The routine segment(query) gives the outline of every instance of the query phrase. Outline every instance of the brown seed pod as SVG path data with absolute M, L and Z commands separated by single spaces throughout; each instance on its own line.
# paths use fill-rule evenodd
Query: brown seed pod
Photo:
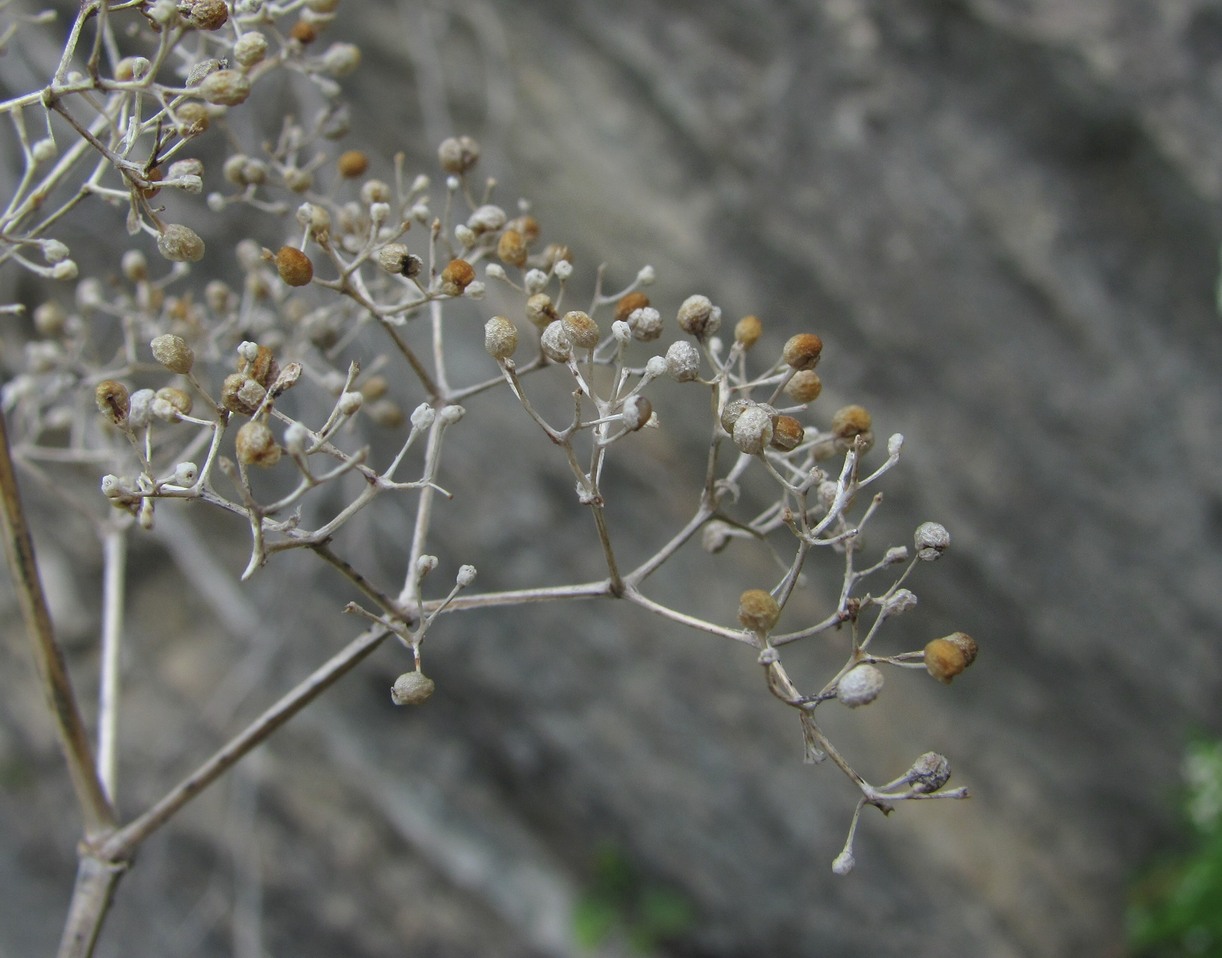
M 584 311 L 576 310 L 567 312 L 561 320 L 563 328 L 573 346 L 579 349 L 592 349 L 597 346 L 599 339 L 599 329 L 594 320 Z
M 164 334 L 156 337 L 151 341 L 150 346 L 155 359 L 169 371 L 181 374 L 187 374 L 192 369 L 194 358 L 193 351 L 182 337 L 172 334 Z
M 337 159 L 337 169 L 340 175 L 347 179 L 353 179 L 361 176 L 368 170 L 369 162 L 367 154 L 359 150 L 349 150 L 342 153 Z
M 821 338 L 813 333 L 806 333 L 793 336 L 786 343 L 783 349 L 783 360 L 795 370 L 812 370 L 818 364 L 823 346 Z
M 264 387 L 241 372 L 231 374 L 223 381 L 221 393 L 221 404 L 230 411 L 249 416 L 254 414 L 265 396 Z
M 534 244 L 538 239 L 541 231 L 540 224 L 534 216 L 528 214 L 524 214 L 511 220 L 506 224 L 506 228 L 517 231 L 522 237 L 524 242 L 528 247 Z
M 302 19 L 297 21 L 290 30 L 290 38 L 303 45 L 307 45 L 312 43 L 317 39 L 318 33 L 318 29 L 315 24 L 307 20 Z
M 475 269 L 468 261 L 461 259 L 454 259 L 443 268 L 440 278 L 440 289 L 447 296 L 460 296 L 475 278 Z
M 528 257 L 527 244 L 522 234 L 517 229 L 505 229 L 498 240 L 497 249 L 497 255 L 500 260 L 508 265 L 520 268 L 525 265 Z
M 743 317 L 736 323 L 734 331 L 735 341 L 745 349 L 750 349 L 758 340 L 762 333 L 762 323 L 756 315 L 748 315 Z
M 784 387 L 785 394 L 792 400 L 799 403 L 809 403 L 818 398 L 822 390 L 821 377 L 813 370 L 801 370 L 794 373 Z
M 278 272 L 282 280 L 287 284 L 294 287 L 300 287 L 309 284 L 313 277 L 313 266 L 309 257 L 301 250 L 287 245 L 281 247 L 274 257 L 274 261 Z
M 639 291 L 635 291 L 626 294 L 618 300 L 614 312 L 614 320 L 628 322 L 628 317 L 637 309 L 641 309 L 650 305 L 650 301 L 647 295 Z
M 780 607 L 776 600 L 768 591 L 760 589 L 751 589 L 743 592 L 740 597 L 738 612 L 739 622 L 746 628 L 758 633 L 768 633 L 775 627 L 780 615 Z
M 269 467 L 276 464 L 281 456 L 281 448 L 277 443 L 271 429 L 264 422 L 253 420 L 243 424 L 238 431 L 235 441 L 236 451 L 239 461 L 246 465 L 254 465 L 262 467 Z
M 872 417 L 866 409 L 858 405 L 848 405 L 840 409 L 834 414 L 832 422 L 832 432 L 839 439 L 850 439 L 858 435 L 868 433 L 872 426 Z
M 253 358 L 239 357 L 237 368 L 238 372 L 266 388 L 276 379 L 280 371 L 273 352 L 268 346 L 258 345 Z
M 179 3 L 179 12 L 185 25 L 192 28 L 207 31 L 217 30 L 228 21 L 229 15 L 225 0 L 188 0 L 186 4 Z
M 95 392 L 95 400 L 100 413 L 116 425 L 121 425 L 127 420 L 130 409 L 130 395 L 126 386 L 118 381 L 108 379 L 98 383 Z
M 930 675 L 944 684 L 948 684 L 968 667 L 975 658 L 977 649 L 974 641 L 964 633 L 954 633 L 948 636 L 932 640 L 924 648 L 924 663 Z
M 773 433 L 770 443 L 772 447 L 785 451 L 789 451 L 797 447 L 802 441 L 804 437 L 804 428 L 796 418 L 786 415 L 778 415 L 773 422 Z

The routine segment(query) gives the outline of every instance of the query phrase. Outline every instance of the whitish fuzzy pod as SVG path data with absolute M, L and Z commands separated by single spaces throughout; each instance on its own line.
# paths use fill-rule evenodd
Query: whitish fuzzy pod
M 833 873 L 842 877 L 848 875 L 853 869 L 855 865 L 855 858 L 851 850 L 845 849 L 833 860 L 832 867 Z
M 652 405 L 646 397 L 640 396 L 631 396 L 624 402 L 621 414 L 621 419 L 626 427 L 630 430 L 635 431 L 640 429 L 648 423 L 652 415 Z
M 392 687 L 391 696 L 393 703 L 399 706 L 421 704 L 431 697 L 435 689 L 435 682 L 420 672 L 414 671 L 405 673 L 399 676 Z
M 175 387 L 162 387 L 156 391 L 154 403 L 154 413 L 158 418 L 168 421 L 176 421 L 180 416 L 189 415 L 193 407 L 193 401 L 189 393 Z
M 759 455 L 772 440 L 774 429 L 772 419 L 767 410 L 757 405 L 752 405 L 742 411 L 735 422 L 732 437 L 735 444 L 742 452 L 752 455 Z
M 908 771 L 906 777 L 913 790 L 922 793 L 934 792 L 943 787 L 951 778 L 951 766 L 945 756 L 931 751 L 921 755 Z
M 836 697 L 843 704 L 851 708 L 856 708 L 870 703 L 875 700 L 881 691 L 884 683 L 883 673 L 872 664 L 860 664 L 853 668 L 838 681 L 836 691 Z
M 235 442 L 238 459 L 244 464 L 270 467 L 279 461 L 281 454 L 281 448 L 277 443 L 271 429 L 263 421 L 250 421 L 243 424 L 238 431 Z
M 480 147 L 477 141 L 468 136 L 446 138 L 438 147 L 438 162 L 443 171 L 453 174 L 462 174 L 471 169 L 478 161 L 480 154 Z
M 199 85 L 198 92 L 203 99 L 215 105 L 234 106 L 243 103 L 248 97 L 251 91 L 251 82 L 246 76 L 237 70 L 229 69 L 221 69 L 209 74 Z
M 468 218 L 466 225 L 477 235 L 499 230 L 505 225 L 507 218 L 505 211 L 501 207 L 491 204 L 486 204 L 475 209 Z
M 924 522 L 918 526 L 914 534 L 914 543 L 917 557 L 923 561 L 933 561 L 939 558 L 948 548 L 950 544 L 950 537 L 948 531 L 941 524 L 934 522 Z
M 128 415 L 128 423 L 133 427 L 138 429 L 149 425 L 153 418 L 153 406 L 156 396 L 154 391 L 148 388 L 136 390 L 131 394 Z
M 665 359 L 667 373 L 678 382 L 685 382 L 697 379 L 700 367 L 700 353 L 689 341 L 676 341 L 668 348 Z
M 347 76 L 356 70 L 361 64 L 361 49 L 352 43 L 338 42 L 332 44 L 321 56 L 320 60 L 322 68 L 328 75 L 335 77 Z
M 572 344 L 566 332 L 562 321 L 556 320 L 549 324 L 544 330 L 540 338 L 540 344 L 543 352 L 551 360 L 558 363 L 567 363 L 572 355 Z
M 153 355 L 157 362 L 171 372 L 185 374 L 191 371 L 194 359 L 193 351 L 182 337 L 172 334 L 164 334 L 154 338 L 150 344 Z
M 249 68 L 259 63 L 265 58 L 268 47 L 268 41 L 262 33 L 255 31 L 250 31 L 242 35 L 235 43 L 233 49 L 235 61 L 242 67 Z
M 714 306 L 706 296 L 694 295 L 687 298 L 680 306 L 677 317 L 680 328 L 698 338 L 703 338 L 716 332 L 720 325 L 720 309 Z
M 205 244 L 196 232 L 187 226 L 179 224 L 168 224 L 157 239 L 158 249 L 162 256 L 168 260 L 176 262 L 199 262 L 205 254 Z
M 600 335 L 598 327 L 594 320 L 586 313 L 580 310 L 567 312 L 561 320 L 564 330 L 574 347 L 580 349 L 592 349 L 597 346 Z
M 485 323 L 485 349 L 494 359 L 501 360 L 509 358 L 516 350 L 518 343 L 518 332 L 516 326 L 507 318 L 503 316 L 494 316 Z
M 535 293 L 528 298 L 525 310 L 527 319 L 540 330 L 544 329 L 559 318 L 550 296 L 545 293 Z
M 781 611 L 778 602 L 768 591 L 760 589 L 752 589 L 743 592 L 740 597 L 738 609 L 738 621 L 746 628 L 758 633 L 768 633 L 775 627 Z
M 663 329 L 663 319 L 661 313 L 649 305 L 635 310 L 628 316 L 627 321 L 635 339 L 644 342 L 654 341 L 661 336 Z
M 916 607 L 918 603 L 918 597 L 908 589 L 898 589 L 884 602 L 884 610 L 889 617 L 905 613 Z

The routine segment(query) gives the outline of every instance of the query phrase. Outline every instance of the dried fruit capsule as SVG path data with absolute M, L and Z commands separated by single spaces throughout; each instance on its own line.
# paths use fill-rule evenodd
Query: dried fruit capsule
M 550 297 L 545 293 L 536 293 L 528 298 L 525 309 L 527 318 L 532 324 L 541 330 L 546 328 L 550 323 L 558 319 L 558 315 Z
M 950 539 L 949 532 L 940 523 L 932 522 L 924 522 L 918 526 L 914 534 L 914 544 L 918 558 L 923 561 L 933 561 L 939 558 L 950 545 Z
M 796 418 L 786 415 L 778 415 L 773 421 L 773 433 L 770 443 L 773 447 L 785 451 L 789 451 L 797 447 L 802 441 L 804 437 L 804 428 Z
M 752 404 L 743 410 L 735 421 L 732 436 L 734 443 L 742 452 L 752 455 L 759 455 L 773 438 L 774 430 L 772 418 L 768 410 L 758 405 Z
M 168 417 L 157 412 L 159 402 L 163 403 L 176 414 L 183 415 L 189 415 L 193 407 L 193 401 L 189 393 L 175 387 L 162 387 L 155 392 L 154 411 L 162 418 L 177 418 L 172 415 Z
M 768 591 L 760 589 L 751 589 L 743 592 L 740 597 L 738 611 L 739 622 L 746 628 L 758 633 L 768 633 L 775 627 L 781 611 L 778 602 Z
M 225 0 L 188 0 L 188 2 L 179 4 L 179 12 L 185 25 L 192 28 L 208 31 L 217 30 L 228 21 L 229 14 Z
M 440 279 L 441 283 L 440 288 L 445 295 L 452 296 L 459 296 L 475 279 L 475 271 L 473 267 L 468 261 L 461 259 L 454 259 L 446 265 L 441 274 Z
M 337 169 L 342 178 L 353 179 L 361 176 L 368 170 L 369 162 L 367 154 L 359 150 L 349 150 L 342 153 L 337 160 Z
M 95 398 L 99 411 L 114 424 L 121 425 L 127 420 L 130 407 L 130 395 L 126 386 L 118 381 L 108 379 L 98 383 L 95 392 Z
M 208 102 L 217 105 L 234 106 L 243 103 L 248 97 L 251 91 L 251 81 L 238 70 L 222 69 L 211 73 L 202 80 L 198 87 L 198 91 L 201 97 Z
M 906 777 L 913 790 L 920 793 L 928 793 L 936 791 L 945 785 L 951 776 L 950 762 L 943 755 L 933 752 L 928 752 L 921 755 L 907 772 Z
M 698 350 L 689 342 L 680 340 L 671 344 L 666 353 L 665 361 L 667 373 L 678 382 L 685 382 L 694 380 L 699 376 L 700 362 L 700 356 Z
M 614 319 L 620 321 L 628 321 L 629 316 L 637 309 L 642 309 L 650 305 L 650 300 L 645 294 L 639 291 L 635 291 L 626 294 L 618 300 L 614 312 Z
M 193 351 L 182 337 L 172 334 L 164 334 L 154 338 L 150 344 L 153 355 L 157 362 L 170 371 L 181 374 L 186 374 L 192 369 L 194 358 Z
M 268 425 L 261 421 L 252 420 L 243 424 L 238 431 L 235 441 L 236 452 L 239 460 L 242 464 L 270 467 L 280 460 L 281 449 Z
M 851 708 L 856 708 L 870 703 L 876 699 L 884 684 L 884 675 L 876 666 L 867 663 L 857 665 L 840 679 L 836 688 L 836 697 L 843 704 Z
M 745 349 L 750 349 L 758 340 L 762 333 L 762 324 L 758 317 L 754 315 L 743 316 L 736 324 L 734 331 L 735 341 Z
M 581 349 L 592 349 L 597 346 L 599 339 L 599 329 L 594 320 L 584 311 L 568 311 L 561 320 L 564 329 L 574 347 Z
M 661 314 L 657 309 L 651 306 L 646 306 L 633 310 L 629 315 L 627 321 L 632 333 L 633 337 L 639 341 L 646 342 L 654 341 L 660 337 L 663 330 L 663 322 Z
M 508 358 L 514 354 L 518 344 L 518 332 L 516 326 L 507 318 L 503 316 L 494 316 L 485 323 L 485 349 L 494 359 L 501 360 Z
M 157 239 L 158 249 L 162 256 L 168 260 L 176 262 L 197 262 L 203 258 L 205 251 L 205 244 L 195 231 L 188 227 L 180 224 L 168 224 Z
M 846 439 L 869 432 L 872 425 L 872 417 L 866 409 L 858 405 L 848 405 L 840 409 L 834 414 L 832 422 L 832 432 L 837 438 Z
M 930 641 L 924 648 L 924 663 L 930 675 L 944 684 L 948 684 L 974 661 L 977 652 L 976 643 L 964 633 L 954 633 L 951 635 Z
M 720 325 L 720 309 L 712 304 L 706 296 L 694 295 L 687 298 L 680 306 L 678 313 L 678 325 L 686 332 L 698 338 L 703 338 L 716 332 Z
M 565 363 L 571 359 L 572 351 L 572 344 L 564 328 L 562 321 L 557 320 L 550 323 L 544 330 L 540 338 L 540 346 L 545 355 L 554 362 Z
M 652 415 L 652 405 L 646 396 L 630 396 L 624 403 L 621 413 L 621 418 L 627 428 L 633 431 L 639 430 L 648 423 Z
M 527 244 L 522 234 L 514 229 L 506 229 L 498 239 L 497 248 L 497 256 L 503 263 L 520 268 L 525 265 L 528 257 Z
M 421 672 L 414 671 L 405 673 L 399 676 L 392 687 L 391 694 L 392 701 L 396 705 L 411 705 L 420 704 L 427 700 L 433 693 L 435 689 L 435 683 Z
M 822 390 L 821 377 L 813 370 L 801 370 L 794 373 L 784 387 L 785 394 L 792 400 L 799 403 L 809 403 L 818 398 Z
M 275 255 L 274 260 L 278 272 L 282 280 L 290 286 L 299 287 L 309 284 L 313 277 L 313 266 L 309 257 L 301 250 L 287 245 L 281 247 Z
M 259 383 L 242 373 L 234 373 L 226 377 L 222 384 L 221 403 L 229 411 L 252 416 L 261 404 L 266 394 L 265 389 Z
M 783 357 L 785 362 L 795 370 L 812 370 L 818 364 L 823 346 L 821 338 L 815 334 L 806 333 L 793 336 L 786 343 L 783 349 Z
M 440 167 L 447 173 L 460 174 L 467 172 L 476 164 L 480 155 L 480 148 L 478 142 L 468 136 L 446 138 L 438 147 L 438 159 Z

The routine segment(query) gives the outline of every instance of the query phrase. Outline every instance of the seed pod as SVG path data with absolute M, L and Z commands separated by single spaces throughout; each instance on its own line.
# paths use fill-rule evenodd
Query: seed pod
M 700 356 L 698 350 L 689 342 L 680 340 L 671 344 L 666 353 L 665 361 L 668 374 L 678 382 L 685 382 L 697 379 L 700 367 Z
M 950 544 L 950 537 L 948 531 L 941 524 L 934 522 L 924 522 L 918 526 L 914 534 L 914 541 L 917 557 L 923 561 L 933 561 L 937 559 L 946 551 Z
M 906 777 L 913 790 L 920 793 L 928 793 L 936 791 L 945 785 L 951 776 L 950 762 L 943 755 L 933 752 L 927 752 L 920 756 L 907 772 Z
M 130 395 L 126 386 L 115 380 L 104 380 L 97 385 L 95 392 L 95 398 L 97 406 L 102 415 L 116 425 L 121 425 L 126 422 L 130 408 Z
M 758 340 L 762 333 L 762 324 L 758 317 L 754 315 L 743 316 L 736 324 L 734 329 L 735 341 L 745 349 L 750 349 Z
M 797 447 L 802 441 L 804 437 L 804 428 L 796 418 L 786 415 L 778 415 L 773 421 L 773 434 L 769 444 L 774 448 L 784 451 L 789 451 Z
M 594 320 L 586 313 L 580 310 L 567 312 L 561 320 L 564 330 L 574 347 L 580 349 L 592 349 L 597 346 L 599 339 L 599 329 Z
M 663 320 L 660 312 L 651 306 L 646 306 L 632 311 L 629 315 L 627 321 L 632 332 L 633 337 L 639 341 L 646 342 L 654 341 L 660 337 L 663 330 Z
M 229 14 L 225 0 L 189 0 L 179 4 L 179 13 L 185 25 L 191 28 L 208 31 L 217 30 L 228 21 Z
M 678 325 L 686 332 L 700 339 L 716 332 L 720 325 L 720 309 L 712 304 L 708 298 L 702 295 L 694 295 L 687 298 L 680 306 L 678 313 Z
M 391 188 L 386 182 L 378 179 L 369 179 L 362 184 L 359 193 L 361 202 L 368 206 L 380 203 L 388 203 L 393 195 Z
M 249 416 L 254 414 L 261 404 L 265 396 L 265 389 L 258 383 L 241 372 L 228 375 L 223 382 L 221 393 L 221 404 L 230 411 Z
M 233 50 L 235 61 L 242 67 L 248 69 L 256 65 L 265 58 L 268 47 L 268 41 L 262 33 L 253 30 L 245 33 L 234 43 Z
M 277 443 L 271 429 L 264 422 L 253 420 L 244 423 L 238 431 L 235 441 L 237 457 L 242 464 L 270 467 L 280 460 L 281 448 Z
M 822 390 L 821 377 L 813 370 L 801 370 L 794 373 L 785 385 L 784 390 L 785 394 L 792 400 L 799 403 L 809 403 L 818 398 Z
M 566 332 L 562 321 L 556 320 L 549 324 L 544 330 L 540 338 L 540 343 L 543 353 L 554 362 L 565 363 L 571 359 L 572 353 L 572 344 Z
M 154 338 L 149 345 L 156 361 L 171 372 L 185 374 L 191 371 L 194 358 L 192 349 L 181 336 L 170 334 L 164 334 Z
M 814 334 L 806 333 L 793 336 L 786 343 L 783 349 L 783 360 L 795 370 L 812 370 L 818 364 L 823 346 L 821 338 Z
M 359 150 L 349 150 L 342 153 L 337 160 L 337 169 L 341 177 L 348 179 L 353 179 L 361 176 L 368 170 L 369 162 L 367 154 Z
M 742 452 L 752 455 L 759 455 L 771 441 L 774 433 L 772 418 L 767 410 L 758 405 L 752 404 L 740 414 L 734 424 L 732 435 L 734 443 Z
M 935 639 L 928 643 L 924 650 L 924 663 L 930 675 L 944 684 L 948 684 L 974 661 L 977 650 L 975 642 L 964 633 L 954 633 L 946 637 Z
M 300 287 L 309 284 L 313 277 L 313 270 L 312 261 L 302 250 L 287 245 L 281 247 L 275 255 L 274 260 L 278 272 L 282 280 L 287 284 L 294 287 Z
M 198 92 L 203 99 L 215 105 L 234 106 L 243 103 L 248 97 L 251 91 L 251 81 L 239 71 L 231 69 L 221 69 L 211 73 L 202 80 L 198 87 Z
M 642 309 L 650 305 L 650 300 L 645 294 L 639 291 L 635 291 L 626 294 L 617 301 L 614 313 L 614 319 L 620 321 L 628 321 L 629 316 L 637 309 Z
M 268 346 L 248 343 L 243 345 L 242 350 L 239 355 L 237 370 L 260 385 L 266 388 L 276 379 L 280 371 L 273 352 Z
M 528 256 L 527 245 L 523 236 L 517 229 L 506 229 L 498 239 L 497 248 L 497 257 L 506 264 L 519 268 L 525 266 Z
M 478 161 L 480 154 L 480 147 L 477 141 L 468 136 L 446 138 L 438 147 L 438 162 L 444 172 L 461 175 L 471 169 Z
M 750 400 L 743 398 L 738 398 L 727 401 L 721 410 L 720 423 L 726 432 L 732 435 L 735 423 L 742 412 L 753 404 Z
M 738 612 L 739 622 L 746 628 L 758 633 L 768 633 L 775 627 L 780 615 L 780 607 L 776 600 L 768 591 L 760 589 L 751 589 L 743 592 L 740 597 Z
M 546 328 L 550 323 L 558 319 L 558 315 L 550 297 L 545 293 L 536 293 L 528 298 L 526 305 L 526 317 L 532 324 L 541 330 Z
M 856 708 L 870 703 L 876 699 L 884 684 L 884 674 L 874 665 L 866 663 L 857 665 L 840 679 L 836 688 L 836 697 L 843 704 L 851 708 Z
M 639 395 L 630 397 L 624 402 L 621 414 L 621 418 L 627 428 L 632 431 L 639 430 L 648 423 L 652 415 L 652 405 L 647 398 Z
M 156 391 L 156 402 L 162 402 L 166 404 L 176 413 L 182 415 L 189 415 L 193 407 L 193 401 L 189 393 L 175 387 L 162 387 Z
M 307 45 L 312 43 L 317 39 L 318 29 L 315 24 L 305 19 L 301 19 L 294 23 L 289 32 L 290 38 L 303 45 Z
M 518 332 L 516 326 L 507 318 L 503 316 L 494 316 L 485 323 L 485 349 L 494 359 L 501 360 L 509 358 L 516 350 L 518 343 Z
M 864 408 L 858 405 L 848 405 L 840 409 L 834 414 L 832 422 L 832 432 L 839 439 L 850 439 L 858 435 L 867 433 L 871 430 L 872 418 L 869 412 Z
M 475 280 L 475 270 L 468 261 L 461 259 L 456 259 L 449 262 L 440 275 L 440 289 L 446 296 L 460 296 L 465 289 Z
M 197 262 L 203 258 L 205 251 L 205 244 L 195 231 L 185 225 L 177 224 L 168 224 L 157 239 L 158 250 L 165 259 L 176 262 Z
M 399 706 L 420 704 L 427 700 L 433 693 L 435 689 L 435 683 L 421 672 L 415 671 L 402 674 L 396 680 L 391 691 L 391 697 L 394 704 Z

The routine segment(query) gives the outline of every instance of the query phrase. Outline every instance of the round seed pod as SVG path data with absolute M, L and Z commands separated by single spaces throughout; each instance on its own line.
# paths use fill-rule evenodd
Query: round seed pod
M 598 345 L 599 337 L 599 329 L 594 320 L 586 313 L 580 310 L 567 312 L 561 320 L 566 333 L 575 348 L 584 349 L 592 349 Z
M 518 332 L 516 326 L 507 318 L 503 316 L 494 316 L 485 323 L 485 349 L 494 359 L 501 360 L 509 358 L 516 350 L 518 343 Z
M 746 628 L 758 633 L 766 633 L 772 630 L 779 619 L 780 607 L 776 600 L 768 591 L 760 589 L 751 589 L 743 592 L 740 597 L 738 609 L 738 621 Z
M 725 403 L 720 414 L 720 423 L 727 433 L 732 434 L 736 421 L 743 411 L 754 404 L 749 400 L 744 398 L 736 398 Z
M 421 704 L 431 697 L 435 689 L 435 683 L 421 672 L 414 671 L 405 673 L 399 676 L 392 687 L 391 696 L 393 703 L 400 706 Z
M 362 184 L 359 193 L 361 201 L 365 204 L 371 206 L 378 203 L 388 203 L 393 195 L 391 188 L 385 181 L 377 179 L 369 179 Z
M 793 336 L 786 343 L 783 349 L 783 360 L 795 370 L 812 370 L 818 364 L 823 346 L 821 338 L 814 334 L 806 333 Z
M 663 320 L 660 312 L 652 306 L 646 306 L 633 310 L 629 315 L 627 321 L 633 336 L 638 341 L 647 342 L 654 341 L 661 336 L 663 329 Z
M 127 420 L 130 409 L 130 393 L 126 386 L 120 382 L 108 379 L 98 383 L 95 392 L 95 400 L 100 413 L 116 425 L 122 425 Z
M 313 268 L 312 261 L 302 250 L 287 245 L 281 247 L 274 257 L 274 261 L 278 272 L 282 280 L 290 286 L 297 287 L 308 285 L 313 277 Z
M 948 531 L 940 523 L 932 522 L 924 522 L 918 526 L 914 534 L 914 541 L 917 557 L 923 561 L 933 561 L 939 558 L 948 548 L 950 544 L 950 537 Z
M 720 325 L 720 309 L 712 304 L 706 296 L 694 295 L 687 298 L 680 306 L 678 313 L 678 325 L 686 332 L 698 338 L 703 338 L 716 332 Z
M 233 373 L 226 377 L 222 384 L 221 404 L 230 411 L 249 416 L 254 414 L 261 404 L 265 395 L 265 390 L 259 383 L 242 373 Z
M 162 387 L 156 391 L 155 405 L 159 402 L 165 402 L 176 414 L 189 415 L 193 407 L 193 401 L 189 393 L 176 387 Z
M 471 169 L 478 161 L 480 154 L 480 147 L 477 141 L 468 136 L 446 138 L 438 147 L 438 162 L 444 172 L 461 175 Z
M 773 433 L 770 443 L 772 447 L 785 451 L 789 451 L 797 447 L 802 441 L 804 437 L 804 428 L 796 418 L 786 415 L 778 415 L 773 422 Z
M 976 643 L 964 633 L 955 633 L 949 636 L 932 640 L 924 648 L 924 663 L 929 674 L 940 682 L 948 684 L 968 667 L 976 656 Z
M 818 398 L 822 390 L 821 377 L 813 370 L 801 370 L 794 373 L 785 385 L 784 390 L 785 394 L 792 400 L 799 403 L 809 403 Z
M 475 280 L 476 276 L 474 268 L 468 261 L 461 259 L 456 259 L 449 262 L 440 275 L 440 289 L 447 296 L 459 296 Z
M 361 176 L 368 170 L 369 162 L 367 154 L 359 150 L 349 150 L 340 154 L 337 160 L 337 170 L 342 178 L 353 179 Z
M 251 91 L 251 81 L 236 69 L 221 69 L 211 73 L 201 81 L 198 87 L 199 95 L 206 101 L 215 105 L 234 106 L 243 103 L 248 97 Z
M 188 0 L 188 2 L 179 4 L 179 13 L 184 24 L 191 28 L 208 31 L 217 30 L 228 21 L 229 14 L 225 0 Z
M 526 263 L 528 256 L 527 244 L 522 234 L 517 229 L 506 229 L 498 239 L 497 248 L 497 256 L 503 263 L 516 267 L 523 267 Z
M 841 678 L 837 684 L 836 697 L 843 704 L 851 708 L 856 708 L 870 703 L 876 699 L 884 684 L 883 672 L 871 664 L 866 663 L 857 665 Z
M 198 262 L 203 258 L 205 251 L 205 244 L 195 231 L 185 225 L 177 224 L 168 224 L 157 239 L 158 249 L 162 256 L 168 260 L 176 262 Z
M 633 291 L 622 296 L 617 302 L 614 312 L 614 319 L 618 321 L 628 321 L 629 316 L 637 309 L 642 309 L 650 305 L 650 300 L 645 294 L 639 291 Z
M 549 324 L 544 330 L 540 339 L 541 348 L 545 355 L 554 362 L 565 363 L 571 359 L 572 353 L 572 344 L 566 332 L 562 321 L 556 320 Z
M 535 326 L 541 330 L 545 329 L 550 323 L 558 319 L 558 315 L 550 297 L 545 293 L 536 293 L 528 298 L 526 305 L 526 317 Z
M 294 23 L 289 32 L 290 38 L 303 45 L 307 45 L 312 43 L 317 39 L 318 33 L 318 29 L 316 25 L 308 20 L 302 19 Z
M 734 443 L 742 452 L 752 455 L 759 455 L 771 441 L 774 433 L 772 418 L 767 410 L 758 405 L 752 404 L 741 412 L 734 424 L 732 435 Z
M 193 351 L 182 337 L 172 334 L 164 334 L 154 338 L 150 344 L 153 355 L 157 362 L 170 371 L 175 373 L 184 374 L 191 372 L 194 360 Z
M 248 69 L 256 65 L 265 58 L 268 47 L 268 41 L 262 33 L 253 30 L 245 33 L 234 43 L 233 51 L 235 60 L 241 67 Z
M 762 333 L 762 324 L 758 317 L 754 315 L 743 316 L 736 324 L 734 329 L 735 341 L 745 349 L 750 349 L 758 340 Z
M 927 752 L 920 756 L 908 771 L 906 777 L 913 790 L 922 793 L 928 793 L 936 791 L 945 785 L 951 777 L 951 769 L 949 761 L 941 754 L 934 752 Z
M 621 418 L 627 428 L 632 431 L 639 430 L 648 423 L 652 415 L 652 405 L 646 397 L 637 395 L 630 397 L 624 402 L 621 414 Z
M 700 358 L 699 351 L 689 342 L 680 340 L 671 344 L 666 353 L 665 361 L 667 373 L 678 382 L 685 382 L 692 381 L 698 378 L 700 366 Z
M 870 432 L 872 424 L 872 417 L 866 409 L 858 405 L 848 405 L 840 409 L 834 414 L 832 422 L 832 432 L 838 439 L 850 439 L 856 436 Z
M 236 452 L 239 460 L 242 464 L 270 467 L 280 460 L 281 450 L 271 429 L 264 422 L 253 420 L 243 424 L 238 431 L 235 441 Z
M 517 231 L 522 237 L 524 242 L 528 247 L 532 245 L 538 240 L 541 230 L 540 224 L 534 216 L 527 214 L 523 214 L 508 222 L 505 228 Z

